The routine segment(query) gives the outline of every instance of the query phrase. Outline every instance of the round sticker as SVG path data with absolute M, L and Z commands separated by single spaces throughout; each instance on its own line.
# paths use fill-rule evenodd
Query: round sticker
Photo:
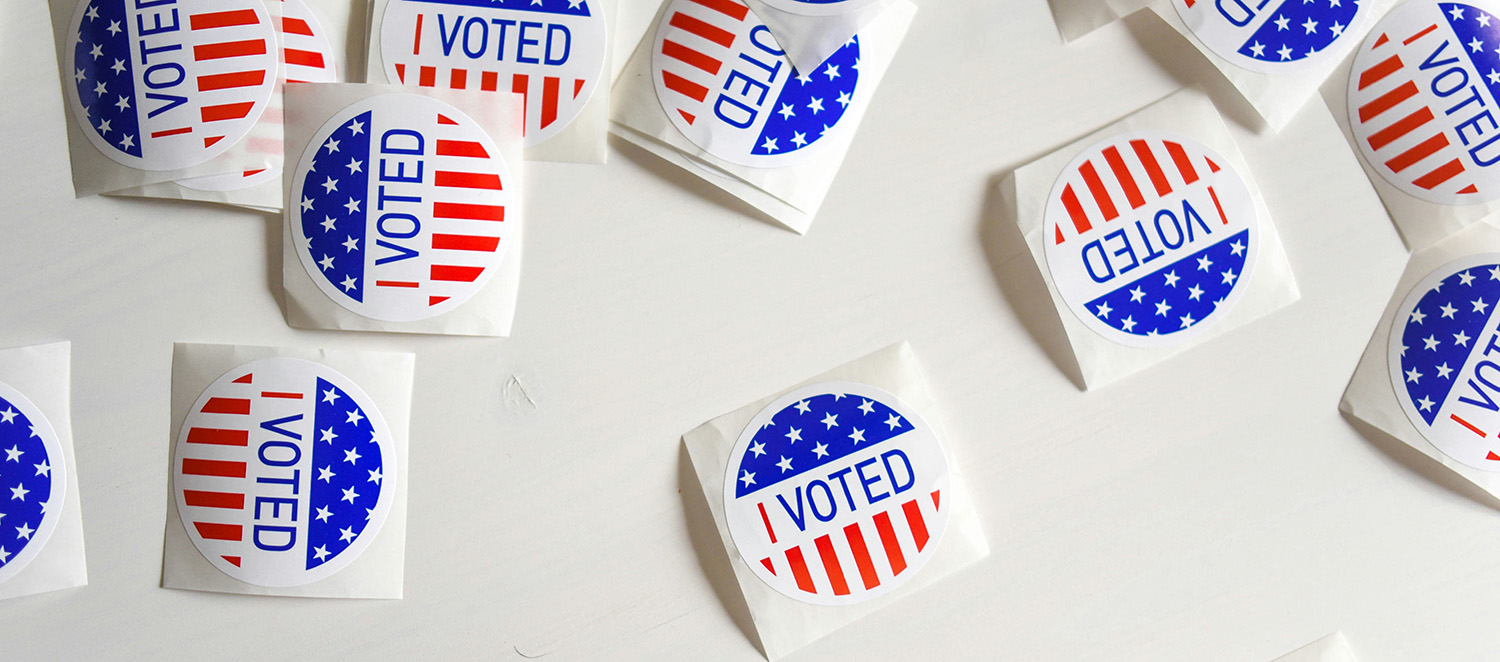
M 949 467 L 936 433 L 917 412 L 884 390 L 853 382 L 828 382 L 800 388 L 776 399 L 753 418 L 736 443 L 726 474 L 724 497 L 727 524 L 736 548 L 758 577 L 782 594 L 804 602 L 826 605 L 852 604 L 875 598 L 906 582 L 931 558 L 947 525 L 950 509 L 942 499 L 949 484 Z
M 857 97 L 860 50 L 856 36 L 811 72 L 796 71 L 767 27 L 739 0 L 671 0 L 656 34 L 652 63 L 656 93 L 667 115 L 686 138 L 713 156 L 740 165 L 752 167 L 788 167 L 805 161 L 826 133 L 836 129 Z
M 766 5 L 788 12 L 805 15 L 823 16 L 850 13 L 877 4 L 883 0 L 762 0 Z
M 1416 286 L 1397 310 L 1389 340 L 1388 361 L 1390 378 L 1406 416 L 1424 437 L 1447 456 L 1469 466 L 1488 471 L 1500 471 L 1500 334 L 1500 315 L 1495 314 L 1500 300 L 1500 254 L 1480 254 L 1459 259 L 1435 270 Z
M 286 83 L 332 83 L 338 80 L 336 64 L 328 34 L 323 28 L 310 8 L 301 0 L 283 0 L 283 11 L 281 35 L 283 39 L 283 57 L 286 67 Z
M 1055 183 L 1044 215 L 1046 261 L 1058 291 L 1072 312 L 1094 331 L 1115 342 L 1136 347 L 1157 347 L 1181 343 L 1225 316 L 1244 290 L 1258 241 L 1258 214 L 1247 184 L 1222 156 L 1188 137 L 1157 131 L 1123 133 L 1087 148 L 1072 161 Z
M 295 243 L 304 267 L 323 292 L 349 310 L 369 318 L 388 321 L 420 320 L 448 312 L 473 296 L 496 271 L 510 242 L 505 210 L 514 202 L 509 172 L 492 140 L 476 122 L 447 103 L 419 95 L 398 93 L 377 96 L 350 105 L 324 124 L 301 157 L 291 188 L 299 202 L 289 210 Z
M 392 0 L 385 10 L 381 32 L 381 52 L 388 80 L 414 86 L 510 92 L 523 95 L 525 101 L 523 134 L 527 146 L 542 142 L 566 128 L 584 108 L 603 74 L 608 40 L 601 0 L 540 0 L 497 2 L 490 0 Z
M 1350 125 L 1366 162 L 1387 181 L 1407 194 L 1431 202 L 1448 205 L 1482 203 L 1500 198 L 1500 166 L 1500 135 L 1500 109 L 1500 18 L 1494 4 L 1439 3 L 1413 0 L 1396 7 L 1377 24 L 1356 54 L 1348 86 Z
M 177 180 L 177 184 L 189 189 L 208 192 L 225 192 L 245 189 L 275 181 L 282 171 L 280 167 L 271 166 L 264 168 L 248 170 L 239 173 L 230 173 L 190 178 Z
M 67 86 L 69 101 L 84 132 L 99 151 L 122 165 L 143 170 L 173 170 L 200 164 L 222 153 L 243 138 L 265 110 L 276 82 L 276 35 L 263 3 L 258 0 L 173 0 L 169 2 L 142 2 L 134 0 L 81 0 L 73 18 L 74 45 L 65 55 L 73 84 Z
M 397 470 L 393 437 L 373 400 L 352 381 L 326 366 L 300 359 L 272 358 L 249 362 L 219 377 L 199 398 L 185 419 L 176 447 L 172 489 L 185 530 L 200 552 L 216 567 L 235 579 L 259 586 L 278 587 L 302 585 L 330 576 L 350 564 L 372 542 L 392 506 Z
M 1187 26 L 1211 51 L 1241 68 L 1262 73 L 1275 74 L 1296 72 L 1335 57 L 1339 49 L 1335 47 L 1345 33 L 1359 34 L 1356 22 L 1364 21 L 1370 12 L 1363 11 L 1360 0 L 1171 0 L 1179 15 Z
M 58 436 L 44 415 L 30 400 L 7 384 L 0 383 L 0 584 L 13 577 L 38 555 L 54 530 L 63 510 L 67 477 L 65 461 Z

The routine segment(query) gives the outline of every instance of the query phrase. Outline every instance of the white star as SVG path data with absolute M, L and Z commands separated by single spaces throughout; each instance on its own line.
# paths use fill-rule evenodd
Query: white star
M 1492 69 L 1486 76 L 1490 84 L 1500 84 L 1500 73 Z
M 1289 47 L 1284 46 L 1276 52 L 1283 61 L 1291 59 L 1291 55 L 1292 51 Z
M 822 72 L 831 80 L 838 78 L 840 74 L 836 65 L 829 64 L 826 69 Z
M 346 456 L 344 461 L 355 465 L 361 456 L 357 453 L 357 449 L 350 448 L 344 451 Z
M 357 119 L 350 124 L 350 130 L 353 135 L 358 135 L 363 133 L 363 124 Z
M 1461 331 L 1459 333 L 1454 335 L 1454 343 L 1460 346 L 1467 347 L 1467 343 L 1470 339 L 1465 332 Z
M 1189 292 L 1189 299 L 1194 301 L 1198 301 L 1203 293 L 1203 290 L 1196 285 L 1191 286 Z
M 331 217 L 325 215 L 325 221 L 320 223 L 324 229 L 325 233 L 329 232 L 334 230 L 336 226 L 336 220 Z
M 98 12 L 97 8 L 92 5 L 89 5 L 85 15 L 90 19 L 98 19 Z
M 739 480 L 743 482 L 745 487 L 747 486 L 755 484 L 754 478 L 754 474 L 745 470 Z
M 340 284 L 346 291 L 350 291 L 356 287 L 356 279 L 351 276 L 347 276 Z
M 810 412 L 810 406 L 807 400 L 803 400 L 793 405 L 800 413 L 805 414 Z
M 22 526 L 16 528 L 18 538 L 23 539 L 30 539 L 35 530 L 30 528 L 24 521 Z
M 795 74 L 796 79 L 804 86 L 811 82 L 811 75 L 798 72 L 794 69 L 793 73 Z
M 122 31 L 119 21 L 111 21 L 109 25 L 106 29 L 113 36 L 118 35 L 118 33 Z
M 1452 319 L 1454 315 L 1458 310 L 1449 304 L 1443 304 L 1445 305 L 1439 309 L 1442 311 L 1442 317 L 1445 318 Z
M 1472 274 L 1467 271 L 1464 271 L 1458 275 L 1460 279 L 1462 285 L 1468 286 L 1472 284 L 1472 283 L 1475 278 Z
M 1435 337 L 1431 335 L 1421 341 L 1425 344 L 1425 349 L 1431 351 L 1435 351 L 1440 343 Z
M 331 511 L 325 507 L 317 507 L 316 512 L 315 519 L 323 522 L 327 522 L 328 518 L 331 517 Z
M 95 89 L 95 94 L 101 96 L 105 94 L 107 88 L 105 83 L 102 80 L 96 84 Z
M 114 64 L 110 68 L 117 74 L 122 73 L 125 68 L 124 60 L 120 59 L 116 59 Z
M 841 104 L 841 106 L 846 107 L 852 102 L 852 100 L 849 94 L 845 92 L 846 93 L 840 93 L 837 102 Z
M 1482 13 L 1476 19 L 1481 27 L 1488 27 L 1490 20 L 1490 16 L 1486 14 Z
M 323 467 L 318 469 L 319 473 L 319 480 L 326 482 L 331 482 L 331 480 L 336 474 L 331 471 L 331 465 L 328 467 Z
M 1407 381 L 1413 383 L 1418 383 L 1420 378 L 1423 376 L 1420 372 L 1418 372 L 1414 366 L 1412 369 L 1406 372 Z
M 1285 31 L 1289 29 L 1289 18 L 1283 15 L 1278 17 L 1273 21 L 1277 26 L 1278 31 Z
M 1444 363 L 1436 368 L 1438 372 L 1438 377 L 1442 379 L 1447 379 L 1452 372 L 1452 368 L 1448 368 L 1447 363 Z
M 1169 286 L 1175 287 L 1177 283 L 1181 278 L 1175 274 L 1175 270 L 1165 274 L 1166 281 L 1166 285 Z
M 1306 22 L 1302 26 L 1305 30 L 1305 34 L 1314 34 L 1318 23 L 1310 18 L 1308 18 Z
M 20 451 L 17 446 L 13 446 L 12 448 L 5 450 L 7 456 L 6 461 L 19 462 L 19 457 L 24 454 L 24 451 Z
M 322 185 L 325 189 L 325 194 L 333 192 L 337 190 L 337 180 L 329 176 Z
M 1418 402 L 1419 406 L 1422 411 L 1430 411 L 1432 407 L 1435 403 L 1425 396 L 1423 396 Z
M 1419 310 L 1415 310 L 1412 314 L 1410 318 L 1410 323 L 1421 324 L 1425 320 L 1426 314 Z
M 1455 7 L 1449 13 L 1455 20 L 1459 20 L 1463 18 L 1463 11 L 1461 8 Z
M 1102 319 L 1108 319 L 1109 314 L 1113 311 L 1108 307 L 1107 302 L 1102 302 L 1095 313 Z
M 325 391 L 323 396 L 322 401 L 330 404 L 335 402 L 341 395 L 331 388 L 329 390 Z
M 1245 250 L 1245 246 L 1238 240 L 1231 245 L 1231 253 L 1235 256 L 1239 256 Z
M 383 479 L 383 475 L 380 469 L 366 471 L 369 475 L 367 482 L 373 482 L 379 485 Z
M 574 9 L 578 8 L 581 4 L 582 0 L 568 0 L 570 9 Z
M 314 557 L 315 555 L 316 560 L 321 561 L 325 560 L 329 556 L 329 552 L 326 549 L 326 544 L 315 547 Z
M 783 104 L 781 108 L 777 113 L 781 115 L 783 118 L 788 119 L 795 116 L 795 112 L 791 104 Z
M 330 137 L 323 147 L 325 149 L 330 153 L 334 153 L 339 151 L 339 141 Z
M 830 429 L 837 426 L 837 416 L 830 413 L 827 413 L 821 422 L 826 425 L 826 429 Z
M 126 135 L 121 141 L 120 146 L 125 149 L 131 149 L 134 145 L 134 138 L 130 135 Z
M 1145 294 L 1143 290 L 1138 286 L 1130 291 L 1131 297 L 1131 302 L 1138 302 L 1142 300 Z
M 346 248 L 346 252 L 352 252 L 358 249 L 358 240 L 350 235 L 342 245 Z
M 814 446 L 813 451 L 817 456 L 818 458 L 822 458 L 828 455 L 827 448 L 826 444 L 819 443 Z
M 1472 303 L 1473 308 L 1471 312 L 1478 312 L 1482 313 L 1485 312 L 1489 304 L 1488 304 L 1481 299 L 1477 299 L 1470 303 Z
M 866 415 L 873 413 L 873 402 L 869 400 L 862 400 L 862 404 L 857 407 Z
M 901 419 L 894 413 L 888 416 L 888 419 L 884 422 L 893 430 L 901 426 Z
M 320 431 L 321 436 L 320 441 L 326 442 L 331 444 L 338 435 L 334 432 L 332 427 Z
M 351 197 L 348 203 L 344 205 L 351 215 L 360 211 L 359 207 L 360 203 L 359 201 Z
M 6 562 L 11 555 L 2 547 L 0 547 L 0 563 Z
M 808 104 L 808 108 L 812 110 L 813 114 L 815 115 L 823 110 L 823 101 L 819 98 L 811 98 Z
M 1227 270 L 1229 271 L 1222 272 L 1223 284 L 1228 284 L 1232 285 L 1237 277 L 1233 270 Z
M 1133 315 L 1128 317 L 1121 321 L 1121 325 L 1123 330 L 1127 332 L 1131 332 L 1136 324 L 1136 323 L 1133 319 Z
M 35 475 L 50 476 L 50 464 L 44 460 L 44 463 L 33 465 L 36 471 Z
M 18 484 L 15 488 L 10 488 L 12 492 L 11 500 L 25 500 L 25 496 L 30 492 L 26 490 L 22 484 Z
M 1250 49 L 1255 57 L 1264 57 L 1264 52 L 1265 46 L 1257 41 L 1250 46 Z
M 1212 264 L 1207 255 L 1203 255 L 1198 260 L 1198 270 L 1208 272 Z
M 300 203 L 301 210 L 304 212 L 311 210 L 314 203 L 310 198 L 303 197 Z
M 1182 323 L 1181 329 L 1186 329 L 1187 328 L 1196 322 L 1196 320 L 1193 320 L 1191 314 L 1180 317 L 1181 325 Z
M 801 132 L 794 132 L 793 138 L 790 140 L 799 148 L 804 146 L 807 144 L 807 140 L 805 138 L 805 133 Z
M 1489 273 L 1491 277 L 1491 280 L 1500 281 L 1500 266 L 1496 266 L 1491 269 Z
M 1341 36 L 1346 26 L 1336 21 L 1329 29 L 1335 37 Z
M 750 446 L 750 452 L 754 453 L 757 458 L 765 453 L 764 448 L 764 443 L 757 441 Z
M 355 535 L 351 527 L 340 529 L 340 535 L 339 537 L 341 542 L 346 542 L 353 539 Z
M 778 150 L 777 140 L 769 137 L 767 137 L 761 147 L 769 153 L 774 152 Z
M 1171 307 L 1170 305 L 1166 303 L 1165 298 L 1155 304 L 1156 308 L 1156 316 L 1166 316 Z
M 349 170 L 350 174 L 362 171 L 362 162 L 356 159 L 352 159 L 346 166 Z
M 347 413 L 346 423 L 358 425 L 364 417 L 361 414 L 358 409 L 356 409 Z
M 786 436 L 789 440 L 789 444 L 794 443 L 801 440 L 800 430 L 796 428 L 789 428 L 789 431 Z
M 347 489 L 342 490 L 343 494 L 340 500 L 353 503 L 355 499 L 359 497 L 359 496 L 352 487 Z
M 855 428 L 850 436 L 850 437 L 854 444 L 856 445 L 861 442 L 865 441 L 864 435 L 864 431 Z
M 1484 50 L 1484 46 L 1483 42 L 1476 37 L 1471 41 L 1468 45 L 1473 52 L 1481 52 Z
M 97 59 L 98 57 L 102 56 L 102 48 L 99 44 L 94 44 L 91 49 L 90 54 L 93 59 Z
M 40 436 L 37 428 L 34 424 L 29 426 L 30 437 L 36 438 Z
M 782 471 L 784 473 L 791 470 L 792 468 L 790 459 L 782 456 L 779 462 L 775 463 Z

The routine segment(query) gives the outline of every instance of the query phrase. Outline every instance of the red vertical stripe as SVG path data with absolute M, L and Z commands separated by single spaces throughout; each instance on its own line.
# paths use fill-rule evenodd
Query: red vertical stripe
M 432 248 L 442 250 L 458 250 L 488 252 L 493 252 L 498 248 L 499 238 L 493 237 L 446 234 L 439 234 L 435 233 L 432 237 Z
M 415 22 L 413 55 L 419 55 L 420 49 L 423 20 L 423 14 L 419 13 Z
M 1368 102 L 1360 107 L 1358 112 L 1361 123 L 1367 122 L 1395 106 L 1415 96 L 1419 91 L 1416 85 L 1410 80 L 1403 84 Z
M 1427 106 L 1423 107 L 1389 126 L 1371 135 L 1367 140 L 1372 148 L 1378 151 L 1387 145 L 1399 139 L 1419 127 L 1434 119 L 1433 113 Z
M 321 54 L 316 52 L 296 49 L 284 49 L 284 57 L 287 64 L 304 66 L 316 68 L 320 68 L 324 67 L 324 60 Z
M 718 44 L 726 49 L 732 47 L 735 38 L 734 34 L 716 26 L 689 15 L 677 11 L 669 21 L 669 25 L 686 31 Z
M 757 503 L 757 505 L 771 543 L 775 544 L 777 540 L 774 530 L 770 522 L 763 502 Z
M 523 112 L 522 135 L 525 136 L 526 132 L 526 127 L 529 116 L 529 76 L 522 74 L 513 74 L 512 79 L 512 93 L 522 95 L 523 107 Z
M 1136 209 L 1143 206 L 1145 202 L 1133 177 L 1116 147 L 1112 146 L 1105 149 L 1103 153 L 1112 173 L 1120 184 L 1132 209 Z
M 474 282 L 485 270 L 481 267 L 460 266 L 452 265 L 432 265 L 430 269 L 430 279 L 436 281 L 461 282 Z
M 197 14 L 190 17 L 189 21 L 190 29 L 195 30 L 256 24 L 258 20 L 256 14 L 253 10 L 245 9 Z
M 546 128 L 556 121 L 558 111 L 559 91 L 560 80 L 556 77 L 549 76 L 544 78 L 540 128 Z
M 251 402 L 249 399 L 212 397 L 204 406 L 201 411 L 207 413 L 240 414 L 240 415 L 249 414 Z
M 440 218 L 475 220 L 504 221 L 504 207 L 499 205 L 490 205 L 442 202 L 434 202 L 433 207 L 433 217 Z
M 1091 161 L 1085 161 L 1080 168 L 1080 172 L 1088 189 L 1104 216 L 1106 222 L 1113 220 L 1119 215 L 1107 190 L 1098 175 Z
M 1208 190 L 1223 224 L 1227 226 L 1228 220 L 1221 203 L 1212 186 L 1209 186 Z
M 929 535 L 918 504 L 916 500 L 910 500 L 902 505 L 902 509 L 905 515 L 919 552 L 924 548 L 929 539 Z
M 198 61 L 266 54 L 265 40 L 242 40 L 238 41 L 206 44 L 194 46 L 194 59 Z
M 1159 165 L 1148 143 L 1143 140 L 1132 140 L 1129 144 L 1146 169 L 1158 196 L 1164 196 L 1171 192 L 1171 187 Z
M 502 190 L 501 181 L 498 174 L 439 171 L 435 173 L 434 181 L 435 185 L 441 187 L 468 188 L 475 189 Z
M 439 139 L 436 146 L 436 153 L 441 156 L 454 156 L 478 158 L 488 158 L 489 156 L 483 145 L 477 142 L 465 141 L 443 140 Z
M 248 431 L 232 429 L 218 429 L 194 427 L 189 429 L 188 436 L 186 442 L 193 444 L 200 444 L 234 446 L 244 447 L 248 445 Z
M 449 87 L 452 89 L 465 89 L 467 82 L 467 70 L 455 68 L 450 72 L 450 83 Z
M 1445 133 L 1438 133 L 1384 163 L 1394 172 L 1400 172 L 1437 152 L 1450 144 Z
M 662 54 L 688 64 L 713 75 L 717 75 L 722 65 L 722 62 L 701 52 L 668 39 L 663 41 Z
M 486 71 L 481 73 L 481 89 L 485 91 L 497 91 L 498 87 L 498 72 Z
M 1402 62 L 1399 55 L 1393 55 L 1361 72 L 1357 89 L 1363 90 L 1402 68 Z
M 1429 190 L 1464 172 L 1466 168 L 1455 158 L 1413 181 L 1415 185 Z
M 239 541 L 243 539 L 242 533 L 243 529 L 242 525 L 215 523 L 194 522 L 195 527 L 202 538 L 214 540 Z
M 814 541 L 826 574 L 830 582 L 834 595 L 849 595 L 849 589 L 839 559 L 828 535 L 824 534 Z
M 286 17 L 281 18 L 282 32 L 307 36 L 315 36 L 308 23 L 301 19 Z
M 844 533 L 854 555 L 856 564 L 866 590 L 876 588 L 880 583 L 879 578 L 870 556 L 860 528 L 857 522 L 844 527 Z
M 816 593 L 816 589 L 808 570 L 800 547 L 792 547 L 786 551 L 786 557 L 791 568 L 798 587 L 808 593 Z
M 184 500 L 187 506 L 232 509 L 244 509 L 245 494 L 236 493 L 189 490 L 184 490 Z
M 183 462 L 183 473 L 193 475 L 236 478 L 244 478 L 246 474 L 246 463 L 239 462 L 185 458 Z
M 891 524 L 888 511 L 882 511 L 873 517 L 875 525 L 893 573 L 898 576 L 907 567 L 904 557 L 894 530 Z
M 1197 181 L 1199 177 L 1190 159 L 1181 145 L 1175 142 L 1168 141 L 1164 141 L 1165 147 L 1186 184 L 1191 184 Z
M 1086 215 L 1073 189 L 1071 184 L 1067 184 L 1062 192 L 1061 199 L 1078 234 L 1086 232 L 1091 228 L 1091 224 Z
M 732 0 L 691 0 L 695 3 L 722 13 L 733 18 L 738 21 L 743 21 L 748 13 L 748 7 Z
M 435 67 L 427 66 L 421 66 L 419 69 L 419 79 L 418 84 L 422 87 L 434 87 L 435 83 L 436 71 Z
M 685 95 L 701 102 L 705 99 L 708 93 L 708 89 L 703 86 L 668 71 L 662 71 L 665 86 L 669 89 Z

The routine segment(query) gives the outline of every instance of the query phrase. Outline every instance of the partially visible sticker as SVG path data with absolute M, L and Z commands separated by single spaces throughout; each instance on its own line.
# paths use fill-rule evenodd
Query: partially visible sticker
M 802 73 L 795 70 L 769 29 L 740 0 L 672 0 L 657 30 L 652 57 L 653 77 L 658 99 L 672 122 L 690 141 L 713 156 L 738 165 L 767 168 L 794 166 L 814 156 L 815 148 L 829 132 L 837 130 L 852 104 L 863 102 L 858 90 L 860 46 L 856 36 L 811 72 Z
M 68 477 L 60 440 L 48 420 L 30 400 L 7 384 L 0 383 L 0 584 L 23 570 L 42 550 L 56 526 L 63 510 Z
M 499 3 L 492 0 L 391 0 L 385 11 L 381 33 L 381 52 L 387 80 L 413 86 L 510 92 L 523 96 L 525 103 L 524 145 L 539 144 L 563 130 L 584 108 L 604 74 L 604 63 L 608 47 L 606 21 L 600 0 L 515 0 Z
M 1171 0 L 1186 25 L 1211 51 L 1241 68 L 1266 74 L 1283 74 L 1301 71 L 1338 56 L 1343 44 L 1352 40 L 1343 38 L 1346 33 L 1359 34 L 1358 24 L 1368 19 L 1369 11 L 1363 11 L 1361 0 Z
M 868 385 L 850 382 L 828 382 L 796 389 L 776 399 L 753 418 L 735 445 L 726 474 L 724 497 L 727 525 L 741 557 L 759 578 L 787 597 L 814 604 L 839 605 L 863 602 L 888 592 L 910 579 L 932 557 L 946 528 L 951 508 L 949 465 L 935 430 L 913 409 L 889 393 Z
M 67 86 L 69 102 L 84 133 L 95 147 L 120 165 L 143 170 L 173 170 L 200 164 L 220 154 L 244 137 L 267 107 L 277 78 L 276 36 L 264 4 L 258 0 L 173 0 L 170 4 L 129 0 L 80 0 L 71 27 L 75 43 L 66 53 L 73 84 Z
M 1376 25 L 1356 54 L 1348 86 L 1348 109 L 1355 140 L 1370 167 L 1403 192 L 1429 202 L 1451 205 L 1476 204 L 1500 198 L 1500 102 L 1500 10 L 1491 2 L 1460 3 L 1411 0 L 1394 9 Z
M 189 189 L 208 192 L 223 192 L 240 190 L 272 182 L 278 178 L 282 171 L 281 167 L 269 166 L 265 168 L 246 170 L 240 173 L 231 173 L 183 179 L 175 183 Z
M 1446 455 L 1466 465 L 1486 471 L 1500 471 L 1500 371 L 1500 314 L 1496 314 L 1500 298 L 1500 254 L 1481 254 L 1462 258 L 1435 270 L 1416 285 L 1397 310 L 1390 336 L 1388 352 L 1389 374 L 1404 413 L 1421 435 Z
M 1157 130 L 1120 134 L 1083 150 L 1063 171 L 1050 194 L 1044 217 L 1044 253 L 1049 271 L 1066 306 L 1089 328 L 1112 341 L 1135 347 L 1159 347 L 1184 342 L 1224 317 L 1245 290 L 1259 240 L 1259 218 L 1247 183 L 1220 154 L 1190 138 Z
M 497 270 L 509 244 L 507 209 L 514 205 L 513 181 L 495 143 L 475 121 L 447 103 L 416 94 L 391 93 L 360 101 L 342 110 L 319 129 L 301 157 L 294 176 L 288 213 L 300 261 L 319 288 L 339 305 L 368 318 L 389 321 L 409 321 L 429 318 L 448 312 L 474 296 Z
M 303 585 L 328 577 L 349 565 L 371 544 L 392 507 L 398 477 L 394 439 L 375 402 L 356 384 L 328 366 L 296 358 L 272 358 L 249 362 L 219 377 L 198 399 L 185 419 L 177 441 L 173 471 L 174 498 L 187 534 L 206 559 L 232 578 L 259 586 L 280 587 Z
M 823 16 L 850 13 L 877 4 L 883 0 L 761 0 L 769 6 L 785 11 L 802 15 Z

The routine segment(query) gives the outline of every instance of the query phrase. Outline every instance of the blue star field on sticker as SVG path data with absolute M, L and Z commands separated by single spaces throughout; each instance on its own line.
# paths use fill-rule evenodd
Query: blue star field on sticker
M 60 459 L 49 457 L 42 438 L 32 422 L 11 403 L 0 397 L 0 569 L 5 566 L 31 543 L 48 512 L 48 500 L 52 490 L 53 466 Z
M 777 412 L 767 424 L 755 434 L 737 469 L 736 498 L 748 495 L 891 439 L 914 429 L 911 423 L 885 404 L 868 398 L 830 393 L 802 400 Z
M 1483 85 L 1491 100 L 1500 99 L 1500 18 L 1469 5 L 1456 3 L 1438 3 L 1459 43 L 1463 45 L 1463 53 L 1482 77 L 1475 82 Z
M 368 198 L 370 139 L 368 129 L 372 113 L 368 111 L 345 122 L 320 146 L 303 184 L 300 202 L 303 235 L 309 238 L 309 248 L 324 277 L 354 301 L 363 301 L 366 240 L 366 219 Z
M 372 424 L 354 400 L 342 390 L 320 377 L 317 383 L 319 399 L 315 409 L 314 422 L 313 476 L 309 505 L 313 515 L 308 525 L 307 569 L 315 568 L 347 549 L 366 527 L 384 486 L 383 460 Z
M 551 14 L 560 14 L 582 16 L 591 16 L 587 0 L 404 0 L 407 2 L 488 8 L 500 8 L 521 11 L 530 11 Z
M 1473 351 L 1485 340 L 1480 337 L 1487 321 L 1495 312 L 1495 305 L 1500 302 L 1500 263 L 1469 268 L 1447 276 L 1423 295 L 1404 323 L 1401 333 L 1401 378 L 1410 401 L 1427 424 L 1431 426 L 1471 356 L 1483 357 Z
M 794 77 L 786 82 L 774 104 L 768 107 L 770 114 L 751 151 L 757 155 L 780 154 L 799 150 L 817 141 L 831 128 L 835 127 L 853 100 L 858 82 L 860 53 L 858 40 L 855 36 L 814 70 L 808 73 L 793 71 Z
M 1097 318 L 1111 327 L 1127 333 L 1143 336 L 1166 335 L 1190 328 L 1211 315 L 1224 301 L 1238 284 L 1243 273 L 1248 253 L 1249 231 L 1243 230 L 1178 261 L 1089 302 L 1086 307 Z
M 1301 60 L 1322 51 L 1336 41 L 1354 20 L 1360 8 L 1360 0 L 1284 0 L 1269 19 L 1265 21 L 1239 49 L 1238 53 L 1256 60 L 1272 63 Z
M 127 27 L 128 18 L 124 0 L 93 0 L 86 9 L 80 29 L 73 40 L 75 70 L 72 75 L 81 103 L 93 131 L 115 149 L 134 157 L 142 157 L 141 137 L 137 110 L 134 105 L 136 98 L 132 64 L 131 42 Z

